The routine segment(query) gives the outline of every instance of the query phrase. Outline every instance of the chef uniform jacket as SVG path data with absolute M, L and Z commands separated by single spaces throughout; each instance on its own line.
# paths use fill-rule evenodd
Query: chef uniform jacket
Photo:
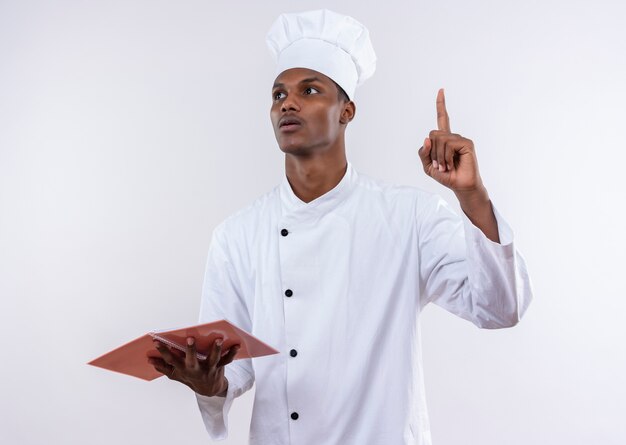
M 202 295 L 200 323 L 225 318 L 279 350 L 280 354 L 252 359 L 235 360 L 224 368 L 229 383 L 226 397 L 195 395 L 206 427 L 212 439 L 226 439 L 228 432 L 228 413 L 234 399 L 257 383 L 250 428 L 250 445 L 430 445 L 429 426 L 424 394 L 419 331 L 419 314 L 430 301 L 482 328 L 504 328 L 517 324 L 531 299 L 531 286 L 523 258 L 514 248 L 512 231 L 494 208 L 501 244 L 490 241 L 464 214 L 460 218 L 442 198 L 413 187 L 393 185 L 361 174 L 348 162 L 346 173 L 336 187 L 309 203 L 302 202 L 293 192 L 285 175 L 281 184 L 217 226 L 211 240 Z

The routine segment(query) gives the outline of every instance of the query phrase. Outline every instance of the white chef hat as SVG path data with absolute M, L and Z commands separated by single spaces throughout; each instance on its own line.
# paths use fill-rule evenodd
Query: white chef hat
M 355 89 L 374 73 L 376 66 L 376 56 L 370 41 L 368 29 L 353 18 L 325 9 L 295 13 L 281 14 L 271 27 L 266 40 L 271 52 L 277 63 L 277 75 L 290 68 L 308 68 L 319 72 L 329 77 L 342 87 L 350 99 L 354 98 Z

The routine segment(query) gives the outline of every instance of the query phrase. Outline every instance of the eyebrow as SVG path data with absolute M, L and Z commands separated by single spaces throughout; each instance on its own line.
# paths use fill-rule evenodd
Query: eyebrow
M 321 82 L 321 79 L 317 77 L 311 77 L 302 80 L 297 84 L 302 84 L 316 82 Z M 272 88 L 273 89 L 275 89 L 279 87 L 284 87 L 284 84 L 282 83 L 275 83 Z

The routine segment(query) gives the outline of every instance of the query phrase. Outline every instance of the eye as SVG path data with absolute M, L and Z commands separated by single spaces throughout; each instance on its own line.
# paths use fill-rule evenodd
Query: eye
M 284 94 L 283 92 L 278 91 L 273 94 L 273 100 L 276 101 L 281 99 L 284 98 Z M 281 96 L 282 94 L 283 96 Z
M 304 91 L 305 94 L 308 95 L 318 93 L 320 92 L 316 89 L 312 87 L 307 87 Z

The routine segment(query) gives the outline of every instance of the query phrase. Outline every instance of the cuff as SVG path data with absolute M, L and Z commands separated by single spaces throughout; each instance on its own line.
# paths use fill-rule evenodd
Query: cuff
M 235 397 L 235 386 L 232 380 L 226 376 L 229 382 L 226 397 L 215 396 L 211 397 L 202 395 L 195 393 L 195 394 L 205 427 L 212 440 L 225 440 L 228 436 L 228 414 Z M 225 370 L 225 375 L 228 368 L 228 366 Z
M 475 226 L 463 211 L 460 212 L 462 216 L 468 247 L 480 245 L 489 250 L 500 257 L 509 258 L 513 257 L 515 252 L 513 244 L 514 238 L 514 234 L 512 228 L 500 214 L 492 202 L 492 208 L 497 224 L 500 243 L 493 242 L 488 238 L 485 235 L 479 228 Z

